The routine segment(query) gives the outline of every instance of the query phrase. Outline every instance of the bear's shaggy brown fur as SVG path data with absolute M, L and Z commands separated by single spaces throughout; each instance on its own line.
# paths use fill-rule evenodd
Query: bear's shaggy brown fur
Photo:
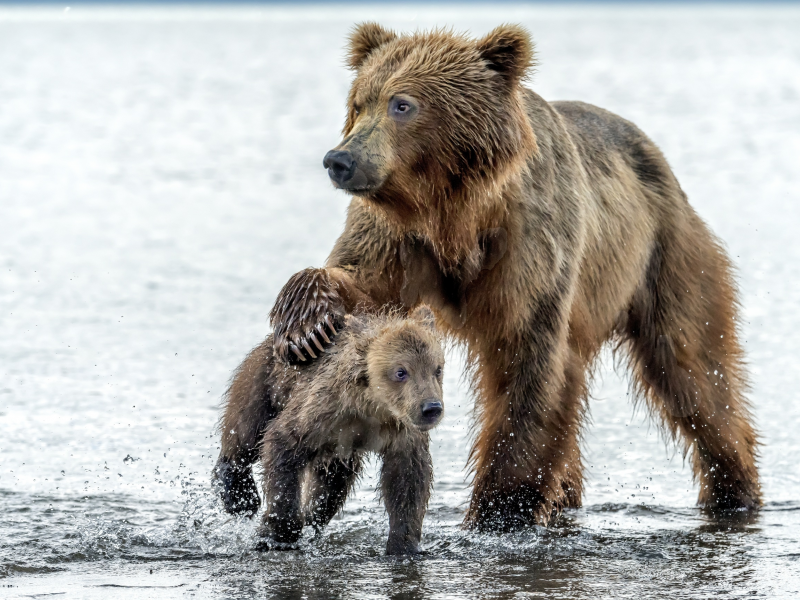
M 443 30 L 400 36 L 373 23 L 357 26 L 350 39 L 349 64 L 355 70 L 342 142 L 324 160 L 334 184 L 353 195 L 344 231 L 323 268 L 303 270 L 281 293 L 272 314 L 278 356 L 286 360 L 321 342 L 315 330 L 325 319 L 336 321 L 359 304 L 367 307 L 401 307 L 404 293 L 417 285 L 404 280 L 403 272 L 427 273 L 432 260 L 442 280 L 463 291 L 458 310 L 438 310 L 450 334 L 466 345 L 474 375 L 479 431 L 470 455 L 476 478 L 465 524 L 483 529 L 506 530 L 548 521 L 564 507 L 581 505 L 583 470 L 579 440 L 586 407 L 587 377 L 602 345 L 610 341 L 628 357 L 636 389 L 670 436 L 691 451 L 700 504 L 713 509 L 757 508 L 761 501 L 756 459 L 757 443 L 746 398 L 747 380 L 737 333 L 737 300 L 730 262 L 719 242 L 689 204 L 660 150 L 635 125 L 602 109 L 579 102 L 547 102 L 521 84 L 533 61 L 533 45 L 523 28 L 503 25 L 478 41 Z M 477 273 L 471 266 L 482 230 L 505 229 L 507 250 L 494 269 Z
M 304 367 L 289 367 L 275 359 L 271 335 L 250 354 L 234 375 L 222 424 L 224 450 L 214 471 L 227 509 L 234 513 L 254 513 L 260 504 L 249 465 L 259 449 L 264 473 L 263 491 L 266 504 L 260 531 L 267 544 L 291 544 L 297 541 L 305 524 L 322 529 L 343 505 L 352 486 L 359 474 L 364 454 L 372 451 L 382 456 L 381 491 L 390 520 L 387 554 L 416 553 L 433 476 L 428 431 L 439 422 L 443 413 L 442 394 L 443 351 L 433 324 L 433 313 L 421 306 L 408 319 L 400 316 L 348 316 L 336 342 L 319 359 Z M 246 449 L 254 425 L 259 426 L 260 445 L 236 454 L 230 449 Z M 257 405 L 262 414 L 248 414 L 247 407 Z

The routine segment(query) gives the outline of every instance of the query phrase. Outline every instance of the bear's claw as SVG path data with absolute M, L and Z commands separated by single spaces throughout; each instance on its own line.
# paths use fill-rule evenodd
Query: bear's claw
M 317 331 L 324 340 L 326 343 L 330 344 L 331 342 L 330 338 L 329 338 L 325 332 L 323 325 L 320 322 L 316 327 Z
M 308 343 L 304 338 L 301 342 L 301 343 L 304 349 L 310 354 L 312 358 L 316 358 L 317 357 Z
M 320 352 L 324 352 L 324 349 L 322 345 L 314 334 L 315 333 L 310 333 L 309 335 L 309 339 L 311 339 L 314 343 L 314 345 L 318 348 Z
M 334 335 L 336 335 L 337 331 L 331 319 L 330 315 L 326 315 L 325 317 L 325 321 Z
M 288 345 L 292 351 L 296 355 L 298 359 L 304 362 L 307 360 L 294 343 L 292 343 Z
M 332 344 L 331 337 L 337 334 L 336 323 L 340 323 L 344 316 L 344 304 L 338 292 L 336 282 L 332 280 L 325 269 L 308 268 L 292 276 L 280 292 L 270 315 L 270 319 L 274 330 L 274 350 L 277 358 L 285 362 L 306 362 L 310 359 L 314 359 L 325 350 L 325 344 Z

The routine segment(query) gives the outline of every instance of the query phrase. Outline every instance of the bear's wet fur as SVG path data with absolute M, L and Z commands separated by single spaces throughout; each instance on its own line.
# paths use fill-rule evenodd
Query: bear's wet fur
M 252 351 L 232 377 L 222 424 L 223 450 L 214 472 L 227 511 L 237 514 L 256 514 L 260 503 L 250 465 L 260 456 L 264 474 L 263 493 L 266 504 L 260 529 L 264 548 L 282 548 L 297 542 L 305 525 L 321 530 L 342 507 L 360 472 L 364 454 L 372 452 L 382 457 L 381 492 L 390 520 L 387 554 L 417 553 L 433 475 L 428 431 L 440 422 L 443 412 L 442 386 L 443 352 L 430 309 L 420 307 L 407 317 L 396 314 L 347 316 L 334 344 L 316 360 L 307 365 L 289 366 L 274 357 L 272 335 Z
M 480 232 L 500 228 L 506 232 L 505 251 L 495 267 L 471 280 L 458 303 L 448 301 L 433 307 L 449 335 L 465 345 L 474 380 L 478 432 L 471 453 L 474 481 L 466 526 L 501 531 L 550 522 L 563 508 L 581 505 L 583 474 L 580 439 L 587 406 L 587 380 L 602 346 L 611 342 L 630 368 L 636 398 L 644 401 L 667 435 L 690 453 L 701 505 L 713 510 L 756 509 L 762 502 L 756 461 L 758 444 L 746 395 L 748 381 L 738 334 L 738 304 L 732 266 L 721 244 L 691 206 L 660 150 L 633 124 L 605 110 L 579 102 L 548 102 L 522 85 L 534 62 L 534 46 L 523 27 L 503 25 L 478 40 L 443 30 L 400 35 L 372 23 L 359 25 L 351 35 L 348 61 L 355 73 L 348 100 L 343 141 L 324 158 L 333 184 L 353 195 L 344 230 L 323 268 L 303 271 L 279 296 L 272 315 L 277 355 L 282 360 L 320 343 L 316 330 L 324 320 L 335 320 L 358 305 L 370 311 L 402 306 L 410 291 L 428 284 L 403 281 L 409 246 L 424 263 L 417 271 L 430 281 L 431 261 L 445 298 L 480 244 Z

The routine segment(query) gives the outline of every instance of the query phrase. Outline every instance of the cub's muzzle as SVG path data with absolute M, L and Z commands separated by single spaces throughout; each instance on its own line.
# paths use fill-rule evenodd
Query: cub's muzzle
M 433 399 L 429 399 L 420 404 L 421 412 L 421 417 L 422 425 L 426 428 L 431 428 L 438 424 L 443 414 L 443 405 L 439 400 Z

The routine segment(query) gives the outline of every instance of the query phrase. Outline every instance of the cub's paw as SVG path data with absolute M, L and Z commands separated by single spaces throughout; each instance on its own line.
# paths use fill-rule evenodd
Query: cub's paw
M 277 358 L 285 362 L 306 362 L 322 353 L 327 345 L 332 343 L 332 337 L 343 327 L 344 317 L 344 304 L 338 292 L 336 282 L 331 279 L 325 269 L 308 268 L 293 275 L 279 293 L 270 315 L 270 319 L 274 333 L 274 351 Z
M 232 463 L 224 458 L 220 458 L 212 473 L 212 483 L 221 497 L 226 511 L 231 514 L 251 517 L 257 513 L 260 506 L 260 502 L 255 481 L 250 467 L 243 468 Z

